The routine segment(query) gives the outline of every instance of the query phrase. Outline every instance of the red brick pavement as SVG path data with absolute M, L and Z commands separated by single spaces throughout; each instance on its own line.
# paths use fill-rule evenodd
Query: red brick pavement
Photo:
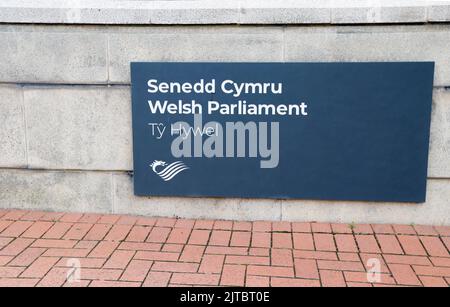
M 78 287 L 143 286 L 308 286 L 343 286 L 354 287 L 377 286 L 429 286 L 448 287 L 450 283 L 450 227 L 394 225 L 355 225 L 316 223 L 262 222 L 243 222 L 136 217 L 130 216 L 64 213 L 11 210 L 0 210 L 0 286 L 74 286 Z M 380 274 L 373 274 L 373 269 L 377 269 Z

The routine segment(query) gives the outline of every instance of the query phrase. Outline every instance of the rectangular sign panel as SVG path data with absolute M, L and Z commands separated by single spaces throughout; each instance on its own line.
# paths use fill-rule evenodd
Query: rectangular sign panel
M 434 62 L 400 62 L 394 63 L 131 63 L 134 158 L 134 192 L 140 196 L 185 196 L 343 200 L 415 202 L 425 201 Z

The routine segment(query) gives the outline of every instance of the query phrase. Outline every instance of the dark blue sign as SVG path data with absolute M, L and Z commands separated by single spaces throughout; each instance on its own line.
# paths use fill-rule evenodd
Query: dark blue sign
M 134 192 L 140 196 L 193 196 L 254 198 L 348 200 L 419 202 L 425 201 L 434 62 L 400 62 L 394 63 L 131 63 L 134 158 Z

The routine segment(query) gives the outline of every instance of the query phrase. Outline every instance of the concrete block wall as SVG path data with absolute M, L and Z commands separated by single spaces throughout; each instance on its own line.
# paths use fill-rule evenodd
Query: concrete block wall
M 69 24 L 57 14 L 35 16 L 23 8 L 14 21 L 5 17 L 18 8 L 10 7 L 6 10 L 0 5 L 0 106 L 0 208 L 17 208 L 41 210 L 109 213 L 245 220 L 285 220 L 372 223 L 389 223 L 450 225 L 450 26 L 448 14 L 434 11 L 433 6 L 409 6 L 396 12 L 386 8 L 384 14 L 399 21 L 391 24 L 361 21 L 357 15 L 368 8 L 321 8 L 296 7 L 302 14 L 293 14 L 276 6 L 273 1 L 268 1 L 265 7 L 241 8 L 236 11 L 243 22 L 229 21 L 227 25 L 203 25 L 202 13 L 197 18 L 198 25 L 184 26 L 185 22 L 174 20 L 172 25 L 144 25 L 138 18 L 135 25 L 119 25 L 106 15 L 97 15 L 97 22 Z M 201 61 L 224 62 L 240 61 L 261 62 L 409 61 L 436 61 L 431 132 L 427 200 L 424 204 L 347 202 L 297 200 L 293 201 L 258 199 L 174 198 L 163 197 L 149 198 L 133 196 L 132 177 L 132 146 L 130 81 L 129 62 L 134 61 Z M 350 9 L 358 10 L 351 19 Z M 126 3 L 144 1 L 115 1 Z

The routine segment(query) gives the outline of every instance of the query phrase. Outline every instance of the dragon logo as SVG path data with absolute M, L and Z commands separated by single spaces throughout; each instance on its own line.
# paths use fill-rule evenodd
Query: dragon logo
M 175 177 L 176 175 L 185 170 L 189 169 L 190 168 L 183 163 L 184 162 L 179 161 L 172 163 L 168 165 L 165 161 L 155 160 L 150 166 L 155 173 L 159 176 L 165 181 L 169 181 Z M 164 167 L 162 170 L 158 171 L 157 168 L 158 166 Z

